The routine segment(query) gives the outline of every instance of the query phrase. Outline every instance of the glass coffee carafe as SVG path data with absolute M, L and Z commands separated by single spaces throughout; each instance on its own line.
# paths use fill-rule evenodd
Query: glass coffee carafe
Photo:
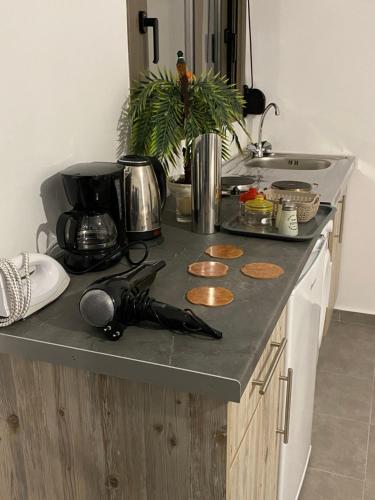
M 77 250 L 87 251 L 113 248 L 116 244 L 118 235 L 116 226 L 113 220 L 108 213 L 102 213 L 104 214 L 83 215 L 77 228 L 76 245 Z
M 75 250 L 79 252 L 94 252 L 115 247 L 117 243 L 118 234 L 116 226 L 111 216 L 107 213 L 81 213 L 74 211 L 62 213 L 59 219 L 58 224 L 58 238 L 60 246 L 67 250 Z

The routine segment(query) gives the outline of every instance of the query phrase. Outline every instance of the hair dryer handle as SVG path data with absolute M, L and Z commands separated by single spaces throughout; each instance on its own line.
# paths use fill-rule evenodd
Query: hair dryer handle
M 166 266 L 166 262 L 162 260 L 154 262 L 142 264 L 136 268 L 133 274 L 130 274 L 129 278 L 126 278 L 128 285 L 129 290 L 133 289 L 138 288 L 144 289 L 146 286 L 150 286 L 154 280 L 156 276 L 157 272 Z
M 215 329 L 210 326 L 190 310 L 183 310 L 174 306 L 154 300 L 148 309 L 148 317 L 142 318 L 152 321 L 157 320 L 162 326 L 185 333 L 203 335 L 217 339 L 221 339 L 223 335 L 222 332 Z
M 65 212 L 60 215 L 57 222 L 56 231 L 57 240 L 59 245 L 62 249 L 73 249 L 74 247 L 75 237 L 78 224 L 77 215 L 73 212 Z M 66 224 L 71 221 L 68 234 L 66 232 Z

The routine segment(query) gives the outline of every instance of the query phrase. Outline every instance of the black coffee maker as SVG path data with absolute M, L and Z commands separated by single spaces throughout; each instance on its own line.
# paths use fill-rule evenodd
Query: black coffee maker
M 61 172 L 64 188 L 68 201 L 73 206 L 72 210 L 61 214 L 57 222 L 56 230 L 58 243 L 64 251 L 64 262 L 66 267 L 73 272 L 84 272 L 93 269 L 97 270 L 106 269 L 121 259 L 123 248 L 126 242 L 124 213 L 123 184 L 123 174 L 116 164 L 112 163 L 93 162 L 76 164 Z

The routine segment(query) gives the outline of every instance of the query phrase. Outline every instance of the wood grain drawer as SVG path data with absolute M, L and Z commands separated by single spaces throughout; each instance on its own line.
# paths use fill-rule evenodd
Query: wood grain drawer
M 252 419 L 259 403 L 262 397 L 259 390 L 259 386 L 254 385 L 252 381 L 264 379 L 267 372 L 275 356 L 276 350 L 272 343 L 276 342 L 280 343 L 285 336 L 285 329 L 286 315 L 284 310 L 266 346 L 250 380 L 242 396 L 240 403 L 234 403 L 232 402 L 228 404 L 228 465 L 231 465 L 237 450 L 240 445 Z
M 278 418 L 280 407 L 280 376 L 284 369 L 284 358 L 282 357 L 279 362 L 266 393 L 261 399 L 258 405 L 234 458 L 233 462 L 229 470 L 227 490 L 227 500 L 276 500 L 277 496 L 278 466 L 280 435 L 276 432 L 279 422 Z

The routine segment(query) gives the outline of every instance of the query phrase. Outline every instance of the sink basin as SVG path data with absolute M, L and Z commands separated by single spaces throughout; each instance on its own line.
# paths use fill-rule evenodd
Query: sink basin
M 253 168 L 267 168 L 274 169 L 297 170 L 320 170 L 328 168 L 331 166 L 332 162 L 326 159 L 316 158 L 310 158 L 287 156 L 283 157 L 277 156 L 267 156 L 269 157 L 254 158 L 245 163 L 246 165 Z
M 236 156 L 223 165 L 223 176 L 240 177 L 237 182 L 230 185 L 239 185 L 246 184 L 241 177 L 254 177 L 256 182 L 255 186 L 261 190 L 269 188 L 272 183 L 279 181 L 296 181 L 305 182 L 312 185 L 314 190 L 321 195 L 321 202 L 328 203 L 336 206 L 342 195 L 342 191 L 355 167 L 355 160 L 352 156 L 315 152 L 309 153 L 294 151 L 275 151 L 271 155 L 261 158 L 251 157 L 248 152 Z

